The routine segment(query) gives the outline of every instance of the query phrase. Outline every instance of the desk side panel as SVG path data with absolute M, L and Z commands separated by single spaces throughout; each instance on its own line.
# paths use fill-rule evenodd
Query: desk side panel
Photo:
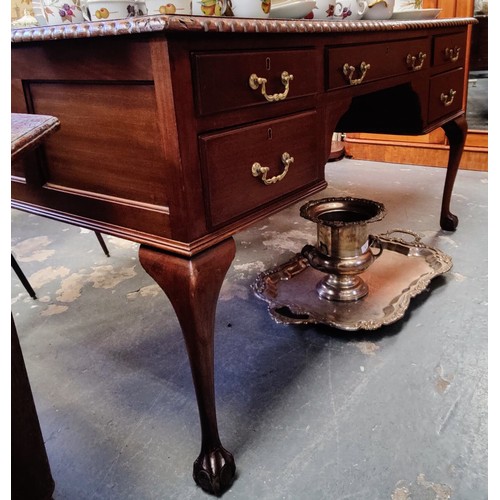
M 15 46 L 12 51 L 12 110 L 56 116 L 61 122 L 60 131 L 47 140 L 43 148 L 22 162 L 13 165 L 13 199 L 25 206 L 32 204 L 44 208 L 48 215 L 53 210 L 56 218 L 61 218 L 61 212 L 69 222 L 82 222 L 107 232 L 137 239 L 137 233 L 150 233 L 147 240 L 171 238 L 169 207 L 169 159 L 166 155 L 160 130 L 164 128 L 158 109 L 149 42 L 144 38 L 75 40 Z

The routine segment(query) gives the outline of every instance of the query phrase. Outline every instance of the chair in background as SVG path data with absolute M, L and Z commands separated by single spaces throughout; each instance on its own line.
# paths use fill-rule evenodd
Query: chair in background
M 60 121 L 56 117 L 45 115 L 18 113 L 11 113 L 11 162 L 16 160 L 21 157 L 27 152 L 39 146 L 47 136 L 57 131 L 60 127 Z M 36 299 L 36 295 L 32 287 L 17 262 L 13 254 L 11 252 L 11 266 L 31 297 Z M 100 232 L 95 231 L 96 236 L 104 253 L 108 258 L 110 255 L 108 249 Z
M 21 348 L 14 320 L 11 313 L 11 498 L 15 500 L 34 499 L 48 499 L 52 497 L 55 487 L 35 405 Z M 43 115 L 16 114 L 11 113 L 11 160 L 18 158 L 25 152 L 39 145 L 44 138 L 58 129 L 61 123 L 55 117 Z M 11 252 L 11 262 L 18 275 L 25 278 Z M 23 284 L 28 286 L 34 292 L 26 279 Z

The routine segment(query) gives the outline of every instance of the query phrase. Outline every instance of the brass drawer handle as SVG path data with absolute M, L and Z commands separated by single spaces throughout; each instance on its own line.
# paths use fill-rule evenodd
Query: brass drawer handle
M 422 69 L 425 60 L 427 56 L 424 52 L 419 52 L 417 56 L 413 56 L 410 54 L 407 55 L 406 61 L 408 68 L 414 71 L 417 71 Z
M 446 106 L 447 106 L 451 105 L 457 92 L 455 90 L 451 89 L 450 89 L 448 94 L 441 93 L 440 99 L 442 103 Z
M 286 99 L 289 92 L 290 86 L 290 82 L 294 77 L 286 71 L 283 71 L 281 75 L 281 80 L 285 88 L 284 92 L 268 95 L 266 91 L 266 87 L 267 79 L 262 77 L 258 77 L 256 74 L 252 74 L 249 78 L 249 85 L 253 90 L 257 90 L 261 85 L 261 92 L 262 94 L 268 102 L 275 102 L 280 101 Z
M 361 83 L 364 79 L 367 73 L 370 68 L 370 65 L 363 61 L 360 65 L 359 70 L 361 74 L 360 78 L 353 78 L 354 73 L 357 69 L 346 62 L 343 67 L 343 72 L 345 76 L 346 76 L 348 80 L 350 85 L 357 85 Z
M 454 48 L 448 48 L 448 46 L 445 50 L 445 58 L 452 62 L 456 62 L 458 60 L 460 51 L 460 47 L 455 46 Z
M 294 158 L 286 152 L 284 152 L 281 157 L 281 160 L 285 168 L 283 172 L 278 175 L 268 179 L 267 176 L 270 168 L 261 166 L 260 163 L 256 162 L 252 165 L 252 175 L 255 177 L 261 176 L 262 182 L 266 185 L 274 184 L 280 181 L 287 175 L 290 165 L 294 162 Z

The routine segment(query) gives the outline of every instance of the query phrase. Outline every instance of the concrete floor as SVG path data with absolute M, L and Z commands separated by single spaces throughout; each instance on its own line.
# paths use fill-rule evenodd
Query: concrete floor
M 224 446 L 236 456 L 237 478 L 224 499 L 371 500 L 478 500 L 487 499 L 487 225 L 488 219 L 487 172 L 459 171 L 451 206 L 461 220 L 456 233 L 439 230 L 439 214 L 445 169 L 344 160 L 326 165 L 329 188 L 314 197 L 353 196 L 384 202 L 388 215 L 370 228 L 374 234 L 393 228 L 411 229 L 423 235 L 423 242 L 452 256 L 454 267 L 413 300 L 403 320 L 373 332 L 346 332 L 323 326 L 289 326 L 274 323 L 264 304 L 249 290 L 258 273 L 286 260 L 315 238 L 315 226 L 298 215 L 298 204 L 236 236 L 237 253 L 221 293 L 216 322 L 216 386 L 220 432 Z M 39 295 L 32 301 L 12 272 L 12 309 L 23 350 L 56 485 L 54 500 L 209 499 L 191 479 L 192 463 L 199 451 L 198 415 L 182 336 L 170 304 L 138 262 L 136 244 L 105 236 L 112 257 L 104 256 L 93 233 L 12 210 L 12 249 Z

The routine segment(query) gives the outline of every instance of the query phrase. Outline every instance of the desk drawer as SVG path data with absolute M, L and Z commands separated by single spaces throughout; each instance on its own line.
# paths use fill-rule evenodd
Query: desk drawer
M 432 78 L 430 83 L 429 104 L 429 123 L 451 114 L 455 113 L 462 108 L 464 81 L 464 70 L 462 68 L 441 74 Z
M 320 170 L 317 159 L 317 142 L 319 137 L 317 112 L 310 111 L 241 128 L 200 136 L 199 141 L 205 188 L 205 196 L 211 225 L 215 227 L 296 191 L 319 180 Z M 255 163 L 268 168 L 267 179 L 279 176 L 284 178 L 273 183 L 265 184 L 262 175 L 253 176 L 253 167 Z M 281 156 L 287 152 L 294 159 L 283 177 L 286 164 Z
M 289 90 L 286 98 L 287 100 L 319 92 L 322 79 L 320 55 L 311 49 L 291 49 L 284 51 L 249 51 L 221 53 L 196 53 L 193 57 L 194 89 L 197 110 L 200 115 L 204 115 L 255 105 L 270 104 L 262 94 L 262 84 L 255 89 L 250 86 L 249 79 L 254 73 L 257 77 L 266 79 L 266 91 L 268 95 L 286 93 L 286 85 L 282 79 L 282 72 L 287 72 L 294 77 L 289 83 Z
M 331 48 L 328 52 L 328 63 L 329 73 L 328 88 L 333 89 L 376 80 L 428 68 L 430 55 L 430 42 L 428 38 L 421 38 L 397 42 L 385 43 L 374 43 L 361 47 L 357 45 Z M 363 63 L 369 65 L 369 69 L 365 67 Z
M 455 67 L 463 66 L 465 62 L 466 44 L 467 40 L 465 31 L 464 33 L 457 33 L 450 35 L 436 36 L 433 41 L 433 58 L 432 63 L 434 67 L 442 67 L 442 70 Z

